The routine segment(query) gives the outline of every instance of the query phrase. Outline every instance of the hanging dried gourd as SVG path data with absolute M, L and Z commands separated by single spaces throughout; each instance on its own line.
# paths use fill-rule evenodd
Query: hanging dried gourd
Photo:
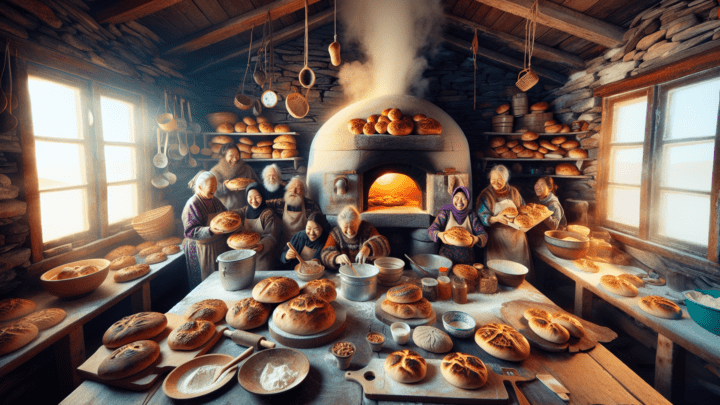
M 334 42 L 330 44 L 328 48 L 331 60 L 332 65 L 337 66 L 341 65 L 341 47 L 337 39 L 337 0 L 335 0 L 334 21 Z
M 531 69 L 531 60 L 534 47 L 535 36 L 538 12 L 539 8 L 539 0 L 535 0 L 531 6 L 525 28 L 526 33 L 525 37 L 524 64 L 524 69 L 519 73 L 516 85 L 519 89 L 525 92 L 538 83 L 539 77 Z

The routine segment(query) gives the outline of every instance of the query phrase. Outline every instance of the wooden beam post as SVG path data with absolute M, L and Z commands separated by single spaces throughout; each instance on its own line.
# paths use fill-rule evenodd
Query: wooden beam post
M 494 30 L 490 28 L 451 14 L 445 12 L 445 18 L 449 20 L 470 28 L 475 29 L 504 43 L 511 48 L 524 52 L 525 42 L 524 38 L 520 38 L 500 31 Z M 581 58 L 575 55 L 550 47 L 535 43 L 534 48 L 533 56 L 549 61 L 557 63 L 563 63 L 575 67 L 585 68 L 585 61 Z
M 681 394 L 684 384 L 684 370 L 686 350 L 680 346 L 675 344 L 672 340 L 658 333 L 655 369 L 655 378 L 654 385 L 655 389 L 667 399 L 673 402 L 673 397 L 678 398 L 682 398 Z
M 579 317 L 586 320 L 590 320 L 592 317 L 592 309 L 594 294 L 593 292 L 583 287 L 580 283 L 576 281 L 575 286 L 575 291 L 574 314 Z
M 604 46 L 610 48 L 621 46 L 623 42 L 623 36 L 626 31 L 622 28 L 549 1 L 541 1 L 538 12 L 537 23 L 553 28 Z M 534 0 L 474 0 L 492 7 L 527 19 Z
M 67 395 L 80 385 L 82 381 L 75 370 L 86 360 L 84 338 L 82 325 L 78 325 L 69 331 L 68 334 L 60 338 L 53 346 L 56 358 L 56 367 L 57 367 L 60 389 L 63 396 Z
M 180 2 L 184 0 L 126 0 L 119 1 L 98 11 L 95 15 L 96 20 L 100 23 L 105 24 L 119 24 L 129 21 L 133 21 L 156 12 Z

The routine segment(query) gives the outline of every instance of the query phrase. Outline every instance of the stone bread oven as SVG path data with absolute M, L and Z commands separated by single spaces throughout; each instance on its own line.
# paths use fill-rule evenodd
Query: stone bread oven
M 333 223 L 336 216 L 345 205 L 353 205 L 362 213 L 362 217 L 377 227 L 428 228 L 441 206 L 452 200 L 448 190 L 459 184 L 471 187 L 471 166 L 468 143 L 463 132 L 454 120 L 444 111 L 428 101 L 412 96 L 392 95 L 361 101 L 346 107 L 334 115 L 319 129 L 311 145 L 307 177 L 309 197 L 317 201 L 323 211 Z M 387 135 L 351 135 L 348 129 L 348 120 L 355 118 L 367 119 L 371 114 L 378 114 L 387 108 L 399 108 L 405 115 L 424 114 L 439 121 L 443 128 L 442 135 L 411 135 L 402 137 Z

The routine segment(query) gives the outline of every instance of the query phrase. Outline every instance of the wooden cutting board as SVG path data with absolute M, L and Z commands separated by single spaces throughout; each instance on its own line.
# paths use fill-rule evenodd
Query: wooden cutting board
M 79 375 L 91 380 L 136 391 L 142 391 L 151 387 L 163 374 L 196 357 L 205 354 L 217 341 L 222 335 L 222 331 L 228 327 L 216 325 L 216 331 L 209 341 L 199 348 L 191 351 L 177 351 L 170 349 L 167 343 L 167 338 L 171 331 L 184 323 L 185 319 L 183 315 L 165 313 L 168 320 L 167 328 L 159 335 L 152 339 L 159 344 L 161 353 L 158 359 L 153 365 L 138 373 L 122 379 L 110 380 L 103 379 L 97 373 L 100 363 L 115 350 L 102 346 L 77 369 Z
M 436 321 L 436 312 L 433 310 L 429 317 L 425 318 L 405 319 L 393 316 L 382 310 L 381 305 L 383 301 L 387 298 L 387 294 L 385 293 L 376 301 L 375 310 L 375 317 L 379 320 L 387 325 L 397 322 L 402 322 L 408 324 L 412 328 L 419 326 L 434 325 Z
M 285 346 L 296 348 L 312 348 L 321 346 L 335 340 L 345 330 L 347 317 L 347 312 L 340 303 L 333 301 L 331 304 L 335 311 L 335 321 L 331 327 L 317 334 L 303 336 L 289 333 L 282 330 L 275 325 L 272 320 L 272 314 L 268 322 L 268 327 L 270 334 L 275 341 Z
M 362 387 L 365 397 L 372 400 L 400 401 L 405 402 L 428 402 L 452 404 L 505 404 L 509 402 L 509 396 L 504 384 L 504 380 L 526 381 L 525 379 L 515 376 L 504 376 L 496 374 L 488 366 L 488 380 L 484 386 L 475 390 L 468 390 L 459 388 L 452 385 L 442 376 L 440 366 L 442 360 L 434 359 L 426 359 L 427 367 L 426 377 L 418 383 L 408 384 L 399 383 L 385 375 L 384 368 L 385 358 L 381 359 L 372 359 L 366 367 L 357 371 L 348 371 L 345 375 L 345 380 L 358 382 Z
M 501 309 L 501 313 L 506 322 L 525 336 L 532 345 L 540 349 L 553 352 L 563 352 L 567 351 L 571 353 L 590 350 L 599 342 L 610 342 L 618 336 L 615 332 L 608 328 L 600 326 L 580 318 L 576 317 L 582 324 L 587 335 L 580 339 L 571 337 L 569 341 L 563 344 L 556 344 L 543 339 L 533 332 L 523 315 L 526 310 L 530 308 L 537 308 L 545 310 L 552 314 L 558 312 L 566 312 L 554 305 L 525 300 L 517 300 L 504 303 Z

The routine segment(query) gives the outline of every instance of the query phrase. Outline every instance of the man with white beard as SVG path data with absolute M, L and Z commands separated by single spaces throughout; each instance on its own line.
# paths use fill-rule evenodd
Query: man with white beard
M 310 199 L 305 198 L 306 190 L 305 184 L 299 176 L 294 176 L 288 183 L 285 188 L 284 198 L 269 200 L 267 203 L 268 207 L 272 208 L 277 216 L 281 219 L 282 225 L 282 231 L 278 246 L 285 246 L 291 239 L 294 234 L 305 229 L 308 217 L 313 213 L 321 213 L 321 210 L 317 203 Z
M 287 185 L 281 181 L 281 168 L 276 164 L 271 164 L 264 168 L 261 174 L 263 188 L 262 192 L 264 201 L 267 201 L 275 199 L 281 199 L 284 195 L 284 189 L 281 187 Z

